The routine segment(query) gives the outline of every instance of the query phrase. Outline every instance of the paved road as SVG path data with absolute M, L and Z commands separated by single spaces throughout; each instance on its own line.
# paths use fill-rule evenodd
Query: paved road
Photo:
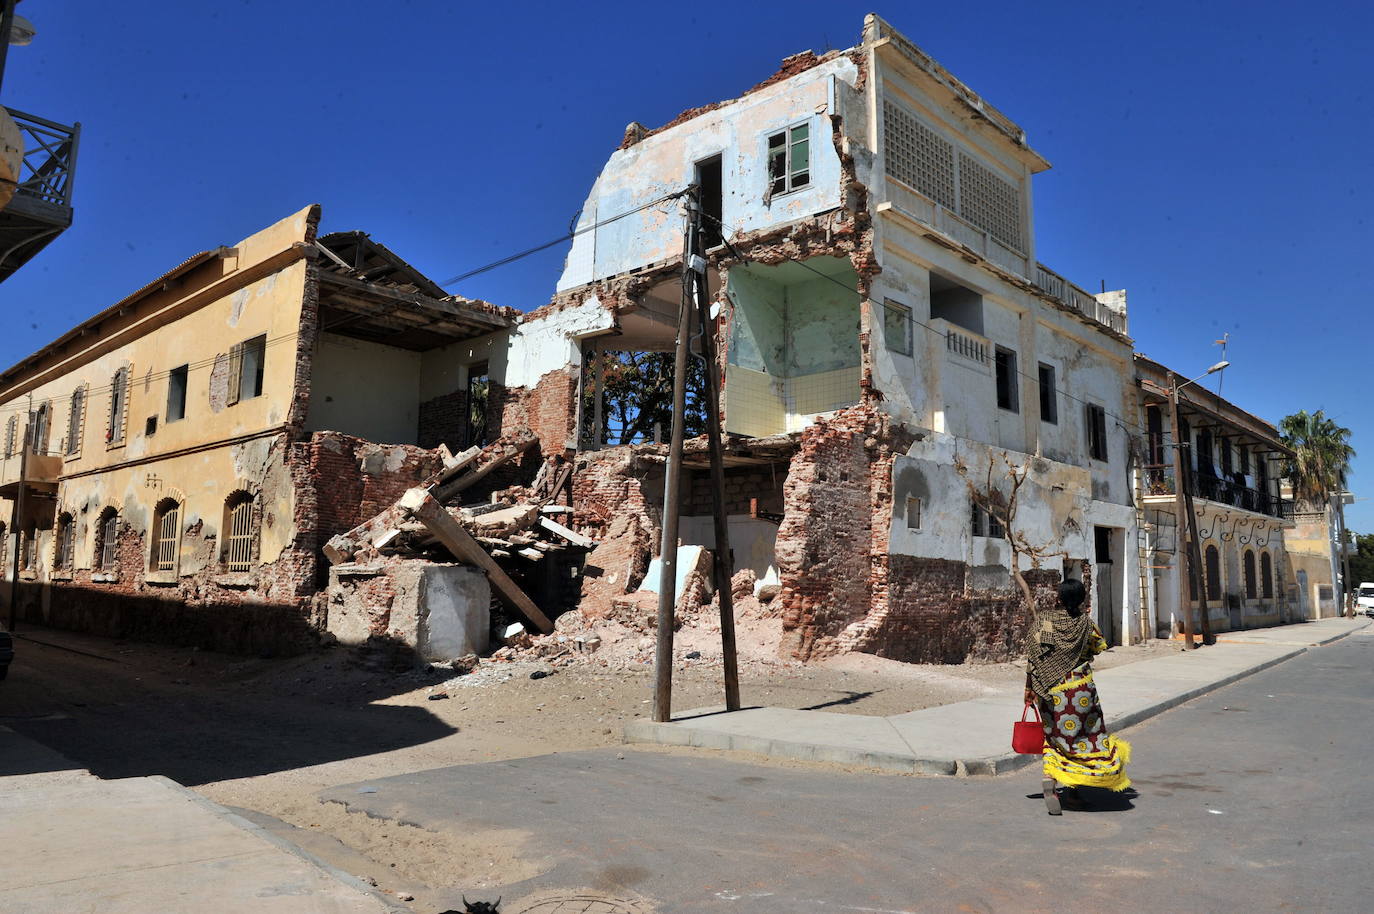
M 357 809 L 438 829 L 524 828 L 536 832 L 530 850 L 558 861 L 548 873 L 503 891 L 508 900 L 559 887 L 588 886 L 651 900 L 659 911 L 743 912 L 1110 911 L 1367 911 L 1374 903 L 1374 780 L 1369 771 L 1374 755 L 1374 634 L 1361 632 L 1180 707 L 1128 733 L 1137 751 L 1132 770 L 1140 796 L 1056 819 L 1045 815 L 1035 771 L 978 779 L 896 777 L 745 764 L 711 755 L 638 750 L 574 753 L 430 771 L 333 789 L 324 795 Z

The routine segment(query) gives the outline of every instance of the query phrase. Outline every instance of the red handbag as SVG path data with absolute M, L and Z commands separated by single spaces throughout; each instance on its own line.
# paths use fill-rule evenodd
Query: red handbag
M 1012 747 L 1014 752 L 1020 754 L 1043 755 L 1045 736 L 1037 705 L 1031 702 L 1027 702 L 1024 708 L 1021 720 L 1013 723 Z M 1035 719 L 1030 721 L 1026 720 L 1026 715 L 1028 711 L 1033 713 Z

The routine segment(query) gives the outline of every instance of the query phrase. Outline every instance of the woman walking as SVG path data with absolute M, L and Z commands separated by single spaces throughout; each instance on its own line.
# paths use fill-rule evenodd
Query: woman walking
M 1066 579 L 1058 588 L 1059 606 L 1037 617 L 1028 641 L 1026 702 L 1037 701 L 1045 734 L 1043 762 L 1045 800 L 1050 815 L 1061 815 L 1062 807 L 1082 808 L 1075 788 L 1082 785 L 1122 792 L 1131 785 L 1124 769 L 1132 754 L 1129 742 L 1108 734 L 1093 679 L 1091 659 L 1109 647 L 1092 621 L 1082 610 L 1086 590 L 1080 581 Z

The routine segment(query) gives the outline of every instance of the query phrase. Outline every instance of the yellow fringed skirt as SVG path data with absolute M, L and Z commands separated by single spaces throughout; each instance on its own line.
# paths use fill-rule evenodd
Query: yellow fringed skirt
M 1069 673 L 1061 683 L 1052 689 L 1049 702 L 1042 702 L 1042 719 L 1045 731 L 1044 774 L 1065 786 L 1085 786 L 1120 791 L 1131 785 L 1125 769 L 1132 753 L 1129 742 L 1107 733 L 1103 714 L 1094 683 L 1090 664 L 1084 663 Z

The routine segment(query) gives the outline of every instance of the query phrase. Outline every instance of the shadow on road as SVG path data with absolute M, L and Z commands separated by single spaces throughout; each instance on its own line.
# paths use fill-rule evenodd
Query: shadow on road
M 1134 811 L 1134 801 L 1140 795 L 1132 787 L 1119 792 L 1087 787 L 1080 787 L 1076 789 L 1081 804 L 1072 806 L 1067 803 L 1063 807 L 1065 813 L 1078 812 L 1093 813 Z M 1026 798 L 1038 801 L 1044 801 L 1044 793 L 1026 794 Z
M 8 678 L 0 687 L 0 724 L 52 749 L 105 779 L 161 774 L 187 785 L 252 776 L 400 749 L 446 737 L 457 730 L 421 707 L 382 705 L 373 702 L 447 678 L 452 672 L 426 671 L 403 646 L 383 643 L 363 652 L 338 647 L 287 659 L 244 658 L 174 647 L 108 640 L 30 627 L 23 634 Z M 32 772 L 32 758 L 15 767 L 0 757 L 0 775 Z

